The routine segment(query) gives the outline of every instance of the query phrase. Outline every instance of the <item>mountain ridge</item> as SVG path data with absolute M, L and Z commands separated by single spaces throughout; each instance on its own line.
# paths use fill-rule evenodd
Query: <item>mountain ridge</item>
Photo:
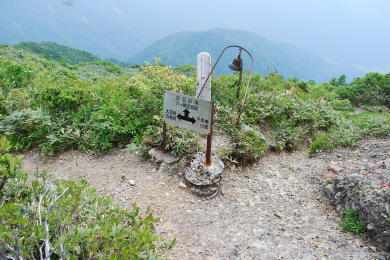
M 54 42 L 22 42 L 17 44 L 13 45 L 13 47 L 17 48 L 31 51 L 38 54 L 43 55 L 51 59 L 61 62 L 66 62 L 72 65 L 81 63 L 86 62 L 100 61 L 101 59 L 97 56 L 93 54 L 86 51 L 80 49 L 58 44 Z
M 206 31 L 183 31 L 169 35 L 154 42 L 127 61 L 128 64 L 138 64 L 147 61 L 151 61 L 153 57 L 157 57 L 161 58 L 163 63 L 169 65 L 176 66 L 184 64 L 190 64 L 195 65 L 196 61 L 196 56 L 199 52 L 206 51 L 210 53 L 215 60 L 223 48 L 229 45 L 240 45 L 250 51 L 254 57 L 255 61 L 254 72 L 265 74 L 275 71 L 288 78 L 298 78 L 309 80 L 325 81 L 342 74 L 350 74 L 349 69 L 328 62 L 309 51 L 303 50 L 287 43 L 269 40 L 257 34 L 243 30 L 233 30 L 217 28 Z M 228 50 L 221 60 L 221 63 L 229 64 L 233 58 L 238 52 L 234 50 Z M 216 66 L 216 73 L 220 75 L 230 72 L 227 67 Z M 250 60 L 243 55 L 244 61 Z

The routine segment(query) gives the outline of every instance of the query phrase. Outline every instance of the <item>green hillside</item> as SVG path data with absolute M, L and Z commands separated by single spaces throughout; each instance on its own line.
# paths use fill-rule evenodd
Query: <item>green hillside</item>
M 138 69 L 122 68 L 112 63 L 99 61 L 74 65 L 63 64 L 28 51 L 8 46 L 0 46 L 0 136 L 6 136 L 16 150 L 27 150 L 37 146 L 45 153 L 52 153 L 72 148 L 87 150 L 97 153 L 107 151 L 112 147 L 132 142 L 139 147 L 159 146 L 161 139 L 161 116 L 163 91 L 168 90 L 193 95 L 195 91 L 195 78 L 173 70 L 170 66 L 154 65 L 145 65 Z M 222 157 L 250 161 L 246 156 L 259 156 L 267 151 L 268 147 L 261 144 L 256 148 L 256 138 L 247 137 L 240 130 L 240 125 L 244 124 L 253 126 L 273 140 L 278 150 L 292 150 L 306 144 L 311 139 L 318 149 L 317 138 L 326 138 L 327 149 L 349 144 L 368 135 L 389 133 L 389 114 L 368 114 L 363 125 L 355 125 L 348 111 L 353 111 L 352 103 L 357 106 L 378 106 L 380 111 L 386 111 L 383 105 L 388 107 L 390 98 L 389 75 L 372 73 L 349 84 L 345 84 L 345 76 L 322 84 L 297 80 L 286 80 L 276 73 L 272 73 L 267 76 L 255 75 L 250 83 L 252 90 L 240 122 L 236 122 L 239 109 L 237 104 L 235 83 L 238 79 L 238 74 L 213 78 L 213 98 L 217 106 L 216 130 L 231 135 L 237 146 L 234 150 L 226 152 Z M 195 149 L 198 135 L 181 129 L 172 130 L 170 150 L 176 154 L 184 154 Z M 373 132 L 367 131 L 374 127 L 378 129 Z
M 202 51 L 208 51 L 212 56 L 212 60 L 216 59 L 223 48 L 229 45 L 240 45 L 246 48 L 253 54 L 255 61 L 254 71 L 266 75 L 273 71 L 278 71 L 278 73 L 286 78 L 298 78 L 307 80 L 326 81 L 341 74 L 346 74 L 347 70 L 336 66 L 325 61 L 311 53 L 294 47 L 284 43 L 270 41 L 253 33 L 239 30 L 215 29 L 215 30 L 195 32 L 183 32 L 170 35 L 155 42 L 129 60 L 129 64 L 138 64 L 147 61 L 152 61 L 152 57 L 160 57 L 163 63 L 169 65 L 176 66 L 184 64 L 196 64 L 196 55 Z M 236 49 L 226 52 L 219 66 L 215 69 L 218 75 L 224 74 L 229 72 L 228 65 L 237 53 Z M 245 65 L 248 70 L 249 65 L 249 58 L 244 55 Z
M 74 48 L 65 46 L 52 42 L 22 42 L 14 45 L 14 47 L 32 51 L 38 54 L 43 55 L 51 59 L 61 62 L 65 62 L 72 65 L 87 62 L 99 61 L 100 58 L 88 52 Z

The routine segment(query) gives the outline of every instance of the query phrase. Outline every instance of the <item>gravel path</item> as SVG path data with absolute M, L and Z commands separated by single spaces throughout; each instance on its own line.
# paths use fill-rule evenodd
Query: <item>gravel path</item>
M 178 242 L 174 250 L 167 255 L 167 259 L 353 259 L 377 259 L 378 255 L 363 241 L 341 230 L 337 223 L 340 219 L 329 206 L 321 200 L 320 185 L 328 162 L 337 156 L 333 153 L 327 157 L 322 155 L 311 159 L 302 151 L 292 153 L 270 154 L 251 167 L 232 171 L 225 171 L 223 179 L 222 194 L 210 200 L 205 200 L 194 195 L 182 185 L 180 176 L 171 174 L 166 171 L 158 171 L 151 163 L 123 150 L 115 150 L 108 155 L 98 158 L 72 151 L 64 153 L 56 157 L 47 159 L 39 159 L 36 153 L 31 152 L 22 156 L 24 170 L 31 172 L 46 170 L 56 178 L 68 178 L 75 179 L 81 176 L 85 178 L 100 191 L 118 198 L 126 208 L 134 202 L 143 207 L 150 205 L 157 216 L 161 216 L 161 222 L 158 226 L 158 231 L 170 238 L 176 237 Z

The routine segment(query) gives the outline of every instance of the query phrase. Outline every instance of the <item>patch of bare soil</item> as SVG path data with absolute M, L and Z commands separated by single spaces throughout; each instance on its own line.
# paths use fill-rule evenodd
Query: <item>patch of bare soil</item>
M 340 219 L 333 209 L 322 200 L 321 188 L 327 166 L 331 160 L 344 159 L 348 156 L 352 161 L 354 153 L 357 160 L 362 157 L 358 150 L 353 151 L 345 149 L 311 158 L 303 151 L 291 153 L 270 154 L 263 158 L 256 164 L 248 168 L 235 170 L 226 170 L 223 177 L 222 194 L 210 200 L 203 199 L 193 194 L 183 185 L 181 176 L 164 171 L 157 170 L 153 164 L 123 150 L 115 150 L 103 157 L 95 157 L 73 151 L 67 152 L 52 158 L 39 158 L 37 154 L 32 152 L 23 155 L 23 169 L 31 173 L 46 170 L 56 178 L 76 179 L 82 176 L 104 194 L 111 195 L 120 200 L 125 207 L 130 208 L 132 203 L 136 203 L 142 207 L 151 206 L 156 216 L 161 217 L 161 223 L 157 226 L 159 232 L 170 238 L 177 237 L 177 246 L 167 255 L 168 259 L 375 259 L 384 254 L 369 247 L 363 240 L 343 231 L 337 223 Z M 384 139 L 364 141 L 360 147 L 365 147 L 371 142 L 390 142 Z

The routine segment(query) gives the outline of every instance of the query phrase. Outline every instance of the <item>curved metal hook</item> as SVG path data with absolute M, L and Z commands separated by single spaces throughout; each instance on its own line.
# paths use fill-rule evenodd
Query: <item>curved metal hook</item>
M 232 48 L 239 48 L 240 52 L 243 50 L 248 54 L 251 59 L 250 76 L 253 69 L 254 61 L 252 55 L 244 48 L 240 46 L 236 45 L 231 45 L 226 47 L 225 47 L 222 51 L 207 77 L 200 91 L 197 96 L 198 99 L 200 96 L 205 86 L 214 70 L 216 66 L 219 62 L 223 54 L 227 49 Z M 246 98 L 247 90 L 246 90 L 244 98 Z M 249 85 L 249 80 L 248 83 Z

